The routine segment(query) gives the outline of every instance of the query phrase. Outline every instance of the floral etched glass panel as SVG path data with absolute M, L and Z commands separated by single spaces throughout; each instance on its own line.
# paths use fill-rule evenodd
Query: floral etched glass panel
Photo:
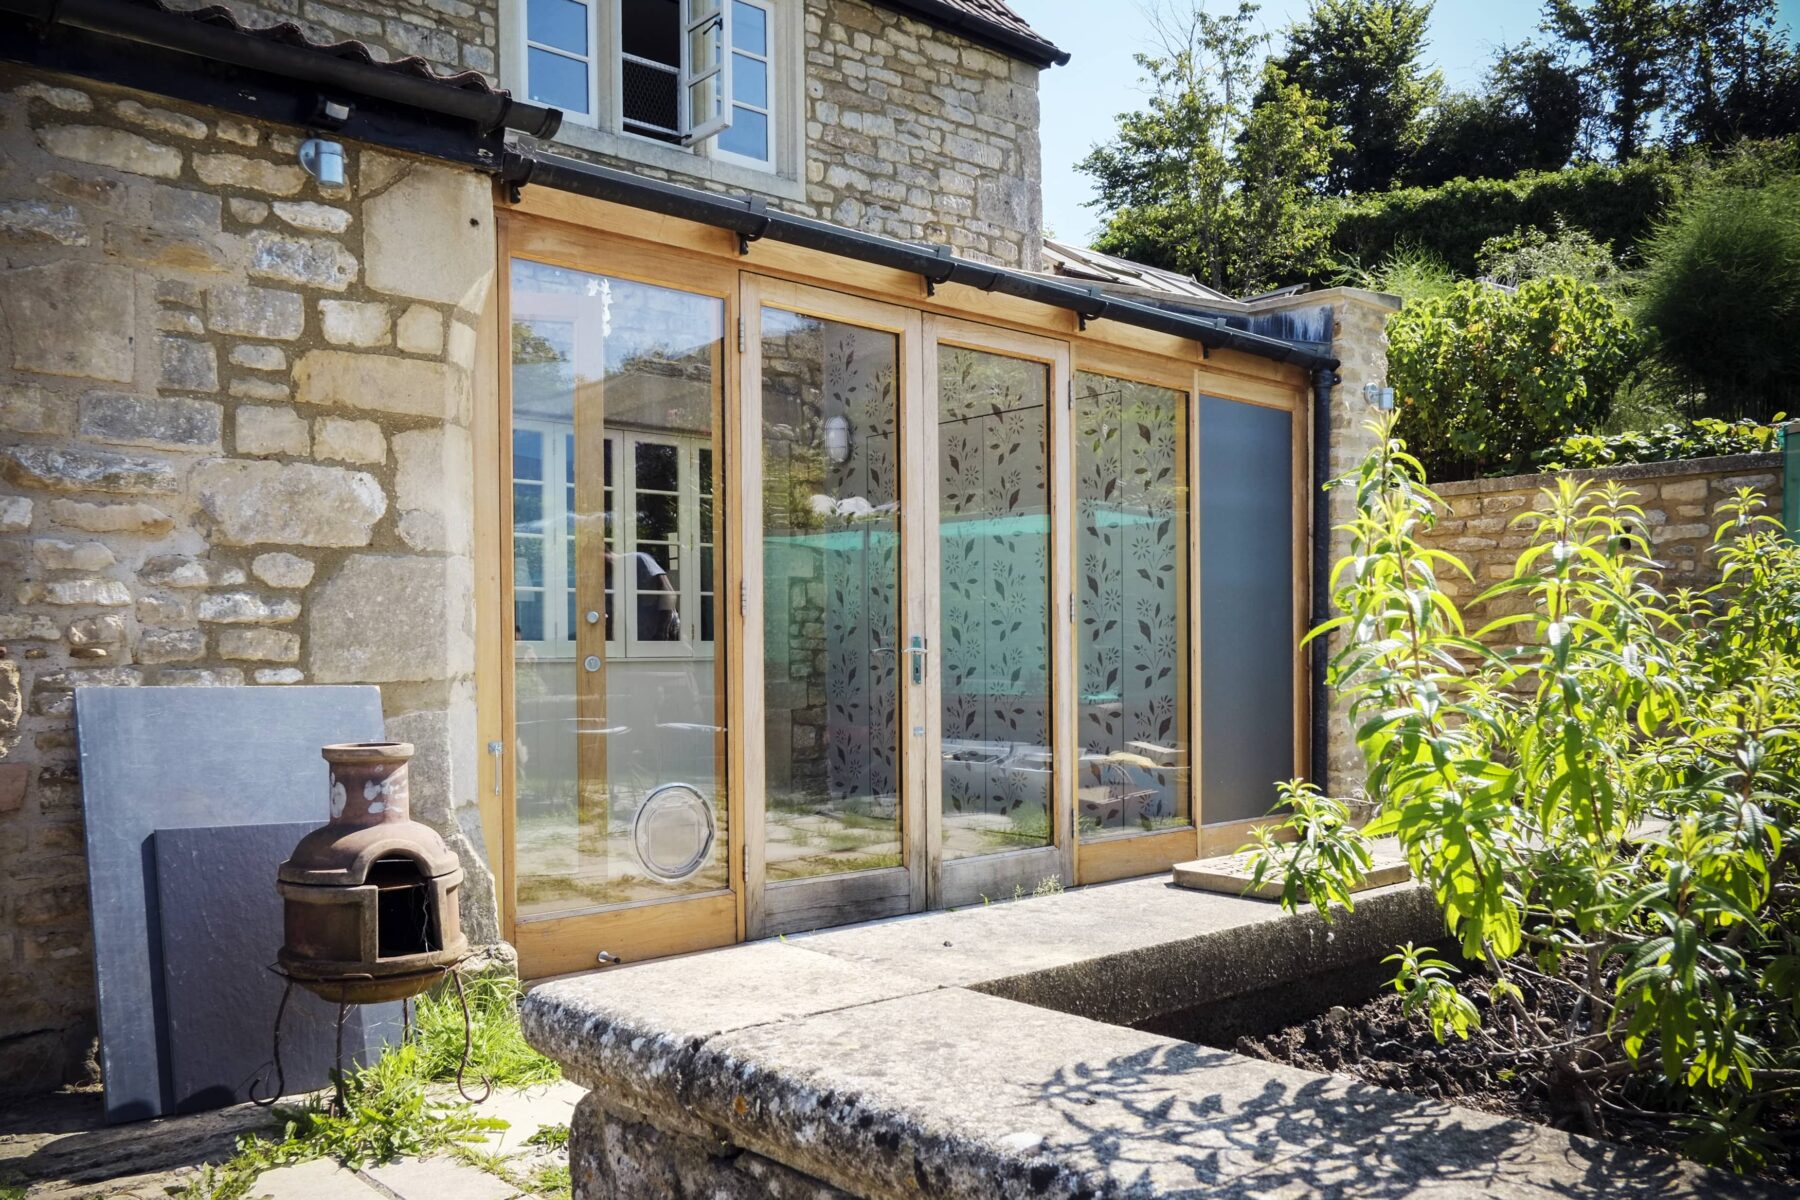
M 517 915 L 527 921 L 728 887 L 723 657 L 710 639 L 712 597 L 687 565 L 718 544 L 696 465 L 707 454 L 709 499 L 723 385 L 723 303 L 710 297 L 516 259 L 511 268 L 511 330 L 515 740 L 508 753 L 515 785 Z
M 891 334 L 766 307 L 762 313 L 762 420 L 766 803 L 766 879 L 773 881 L 901 866 L 899 720 L 903 662 L 900 621 L 898 338 Z
M 1177 390 L 1080 371 L 1075 377 L 1078 696 L 1077 824 L 1085 838 L 1184 826 L 1191 823 L 1191 748 L 1189 743 L 1188 630 L 1191 626 L 1188 561 L 1190 494 L 1187 467 L 1187 395 Z
M 1053 757 L 1050 724 L 1049 502 L 1047 450 L 1049 369 L 1046 364 L 945 345 L 939 349 L 939 376 L 935 433 L 938 469 L 940 609 L 937 649 L 941 666 L 943 858 L 955 859 L 1051 843 L 1050 805 Z

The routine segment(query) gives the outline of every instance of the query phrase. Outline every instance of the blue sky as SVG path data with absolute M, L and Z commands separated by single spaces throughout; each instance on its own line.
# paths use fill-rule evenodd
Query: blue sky
M 1087 177 L 1074 171 L 1072 165 L 1111 134 L 1116 114 L 1137 107 L 1143 98 L 1132 55 L 1150 44 L 1148 22 L 1138 0 L 1009 0 L 1017 12 L 1073 56 L 1068 66 L 1050 69 L 1041 76 L 1042 140 L 1046 227 L 1061 239 L 1085 243 L 1098 223 L 1094 210 L 1082 206 L 1092 196 Z M 1451 86 L 1468 89 L 1479 83 L 1496 47 L 1524 40 L 1535 32 L 1542 6 L 1533 0 L 1438 0 L 1433 15 L 1428 56 L 1442 68 Z M 1307 9 L 1306 0 L 1264 0 L 1259 17 L 1270 34 L 1276 34 Z M 1779 0 L 1781 19 L 1792 29 L 1800 15 L 1800 0 Z M 1209 7 L 1218 13 L 1234 9 L 1236 0 L 1211 0 Z

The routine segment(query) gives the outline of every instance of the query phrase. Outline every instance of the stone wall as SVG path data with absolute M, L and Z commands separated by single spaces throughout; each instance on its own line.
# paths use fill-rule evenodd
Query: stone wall
M 1602 484 L 1615 480 L 1634 494 L 1631 501 L 1643 509 L 1650 540 L 1649 555 L 1663 565 L 1663 588 L 1706 587 L 1718 581 L 1717 563 L 1708 553 L 1721 503 L 1734 497 L 1739 487 L 1750 487 L 1765 495 L 1767 514 L 1780 516 L 1782 499 L 1781 461 L 1779 454 L 1753 454 L 1560 473 Z M 1530 541 L 1530 529 L 1514 523 L 1521 513 L 1543 507 L 1539 492 L 1557 486 L 1558 473 L 1452 482 L 1434 487 L 1449 508 L 1423 540 L 1426 545 L 1457 555 L 1476 577 L 1473 583 L 1452 572 L 1442 572 L 1445 592 L 1459 603 L 1472 630 L 1497 617 L 1530 610 L 1531 597 L 1518 593 L 1481 604 L 1471 603 L 1482 591 L 1512 576 L 1518 555 Z M 1517 637 L 1517 629 L 1504 631 L 1499 637 Z
M 414 807 L 456 843 L 464 861 L 466 930 L 478 943 L 498 938 L 490 875 L 481 861 L 473 684 L 471 385 L 478 313 L 491 286 L 494 247 L 491 188 L 484 177 L 349 146 L 351 187 L 326 193 L 295 164 L 296 133 L 150 98 L 0 67 L 0 677 L 0 1089 L 53 1085 L 77 1067 L 93 1030 L 93 983 L 72 693 L 79 686 L 379 683 L 390 737 L 415 742 Z
M 286 22 L 294 23 L 311 39 L 324 45 L 354 38 L 388 59 L 416 55 L 446 74 L 473 69 L 494 78 L 498 72 L 499 40 L 498 0 L 332 0 L 331 4 L 308 0 L 231 0 L 230 7 L 245 27 L 262 28 Z M 206 8 L 214 0 L 169 0 L 173 8 L 188 9 Z

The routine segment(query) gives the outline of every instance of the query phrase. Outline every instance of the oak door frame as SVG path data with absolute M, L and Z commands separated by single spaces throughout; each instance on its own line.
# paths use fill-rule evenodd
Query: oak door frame
M 925 799 L 931 906 L 937 908 L 973 904 L 985 898 L 1010 898 L 1019 887 L 1029 892 L 1048 877 L 1067 885 L 1075 882 L 1073 807 L 1076 753 L 1075 686 L 1073 643 L 1073 445 L 1071 352 L 1067 341 L 945 316 L 925 316 L 925 357 L 922 406 L 925 410 L 920 486 L 924 510 L 921 530 L 928 545 L 924 570 L 925 627 L 933 638 L 941 628 L 940 507 L 936 420 L 939 379 L 939 346 L 947 345 L 1045 365 L 1049 370 L 1046 482 L 1050 521 L 1049 569 L 1051 660 L 1048 728 L 1051 736 L 1052 772 L 1050 807 L 1052 839 L 1049 845 L 945 861 L 943 856 L 942 771 L 942 655 L 931 654 L 926 674 Z
M 604 951 L 614 962 L 628 963 L 733 944 L 743 937 L 744 729 L 734 647 L 742 636 L 742 616 L 723 599 L 739 576 L 742 546 L 727 541 L 722 586 L 715 589 L 715 626 L 725 632 L 724 650 L 716 653 L 717 686 L 727 695 L 725 842 L 727 887 L 701 893 L 622 904 L 562 915 L 522 919 L 517 911 L 516 660 L 510 652 L 499 654 L 501 719 L 507 761 L 498 773 L 506 886 L 502 897 L 503 929 L 519 952 L 521 976 L 531 978 L 596 968 Z M 498 261 L 499 291 L 496 338 L 498 420 L 489 457 L 499 499 L 491 550 L 499 559 L 501 619 L 513 598 L 511 450 L 513 409 L 511 356 L 512 262 L 518 259 L 705 296 L 720 301 L 719 379 L 715 392 L 715 496 L 736 478 L 732 456 L 739 364 L 728 343 L 738 315 L 738 271 L 701 260 L 666 255 L 632 242 L 562 224 L 518 219 L 502 211 L 499 215 Z
M 762 473 L 762 309 L 768 307 L 893 334 L 897 338 L 901 577 L 900 635 L 903 647 L 914 636 L 928 637 L 922 596 L 926 538 L 918 514 L 921 495 L 918 475 L 926 409 L 922 384 L 924 343 L 922 314 L 916 310 L 745 271 L 741 278 L 742 329 L 739 404 L 738 542 L 746 548 L 742 566 L 742 692 L 748 736 L 742 739 L 746 783 L 759 801 L 747 815 L 744 844 L 747 937 L 757 938 L 923 910 L 929 903 L 922 753 L 925 687 L 909 683 L 907 670 L 900 671 L 901 699 L 898 709 L 901 867 L 771 882 L 767 878 L 767 761 L 765 741 L 765 674 Z

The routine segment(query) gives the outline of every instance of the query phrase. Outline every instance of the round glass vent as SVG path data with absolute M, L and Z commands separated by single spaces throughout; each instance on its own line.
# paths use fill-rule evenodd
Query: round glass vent
M 697 873 L 706 863 L 713 847 L 716 832 L 712 809 L 707 800 L 692 786 L 678 783 L 666 785 L 655 790 L 640 807 L 634 823 L 634 843 L 641 864 L 650 875 L 664 882 L 680 882 Z

